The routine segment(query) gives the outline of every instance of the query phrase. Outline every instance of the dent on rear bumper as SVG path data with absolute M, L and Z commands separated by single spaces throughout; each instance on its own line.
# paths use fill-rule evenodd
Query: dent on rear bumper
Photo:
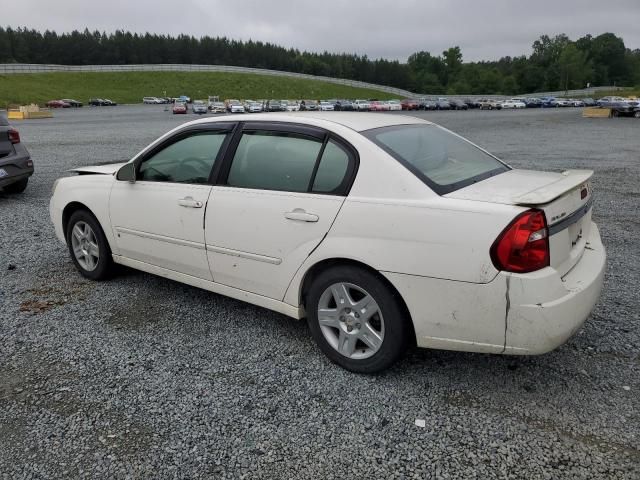
M 592 224 L 586 248 L 579 262 L 562 278 L 552 269 L 545 269 L 535 274 L 519 275 L 509 275 L 509 296 L 510 304 L 507 316 L 506 340 L 504 353 L 531 355 L 546 353 L 563 344 L 580 329 L 596 304 L 601 292 L 606 264 L 606 254 L 596 225 Z

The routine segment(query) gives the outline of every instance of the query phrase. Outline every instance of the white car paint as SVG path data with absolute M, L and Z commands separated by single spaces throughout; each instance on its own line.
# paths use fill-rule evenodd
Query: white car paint
M 116 181 L 115 174 L 122 165 L 76 168 L 82 175 L 57 179 L 49 208 L 57 236 L 64 243 L 63 210 L 76 201 L 92 211 L 103 228 L 115 262 L 259 305 L 299 319 L 305 316 L 301 289 L 307 272 L 323 260 L 344 259 L 360 262 L 379 272 L 392 284 L 408 307 L 418 346 L 477 352 L 521 354 L 539 354 L 560 346 L 583 324 L 598 299 L 602 284 L 606 258 L 597 227 L 591 221 L 591 172 L 570 171 L 563 174 L 512 170 L 441 196 L 359 132 L 389 125 L 430 123 L 414 117 L 378 114 L 303 112 L 294 114 L 278 113 L 196 120 L 172 130 L 140 152 L 132 162 L 182 128 L 216 122 L 253 121 L 301 123 L 325 129 L 349 142 L 359 154 L 359 168 L 348 196 L 255 190 L 222 186 Z M 551 265 L 531 273 L 519 274 L 496 270 L 489 253 L 492 243 L 512 219 L 532 206 L 543 209 L 552 228 L 577 209 L 590 209 L 578 222 L 550 236 Z M 286 215 L 299 209 L 313 213 L 318 221 L 298 222 L 287 220 Z M 189 197 L 206 208 L 181 208 L 177 200 Z
M 501 102 L 502 108 L 505 109 L 515 109 L 526 108 L 526 104 L 520 99 L 509 99 Z
M 402 106 L 400 102 L 395 100 L 391 100 L 386 102 L 389 107 L 389 110 L 392 111 L 400 111 L 402 110 Z

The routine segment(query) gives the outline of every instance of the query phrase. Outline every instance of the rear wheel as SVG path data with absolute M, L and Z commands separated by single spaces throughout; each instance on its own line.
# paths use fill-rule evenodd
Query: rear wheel
M 640 118 L 640 110 L 634 112 L 634 117 L 636 118 Z
M 94 280 L 102 280 L 110 277 L 114 268 L 111 252 L 108 242 L 98 222 L 92 214 L 85 210 L 78 210 L 72 214 L 67 226 L 66 237 L 71 258 L 79 272 L 85 277 Z
M 306 305 L 310 330 L 316 342 L 324 353 L 335 363 L 348 370 L 359 373 L 375 373 L 384 370 L 397 361 L 407 348 L 409 332 L 408 321 L 403 309 L 388 286 L 376 275 L 364 269 L 349 266 L 331 268 L 321 273 L 313 282 L 306 298 Z
M 26 188 L 28 184 L 28 178 L 26 178 L 19 181 L 3 187 L 4 192 L 7 193 L 13 194 L 14 193 L 23 193 Z

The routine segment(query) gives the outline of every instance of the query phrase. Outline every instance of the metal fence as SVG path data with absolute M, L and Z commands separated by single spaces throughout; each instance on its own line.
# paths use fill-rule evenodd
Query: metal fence
M 59 72 L 131 72 L 160 71 L 191 72 L 220 72 L 249 73 L 274 76 L 281 76 L 320 81 L 354 87 L 372 89 L 389 93 L 403 97 L 437 97 L 442 95 L 424 93 L 419 94 L 405 90 L 387 86 L 352 80 L 273 70 L 233 66 L 217 65 L 173 64 L 143 64 L 121 65 L 67 65 L 45 64 L 29 64 L 13 63 L 11 64 L 0 64 L 0 74 L 13 74 Z M 602 91 L 620 91 L 624 87 L 612 86 L 602 86 L 576 90 L 549 92 L 537 92 L 528 95 L 533 96 L 565 96 L 569 97 L 592 96 Z M 449 97 L 478 99 L 483 98 L 505 98 L 505 95 L 448 95 Z

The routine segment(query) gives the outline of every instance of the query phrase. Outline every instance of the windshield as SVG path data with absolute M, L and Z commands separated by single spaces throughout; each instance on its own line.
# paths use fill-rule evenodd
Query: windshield
M 362 133 L 398 160 L 436 192 L 441 195 L 457 190 L 471 184 L 509 170 L 510 168 L 495 158 L 464 139 L 436 125 L 399 125 L 368 130 Z

